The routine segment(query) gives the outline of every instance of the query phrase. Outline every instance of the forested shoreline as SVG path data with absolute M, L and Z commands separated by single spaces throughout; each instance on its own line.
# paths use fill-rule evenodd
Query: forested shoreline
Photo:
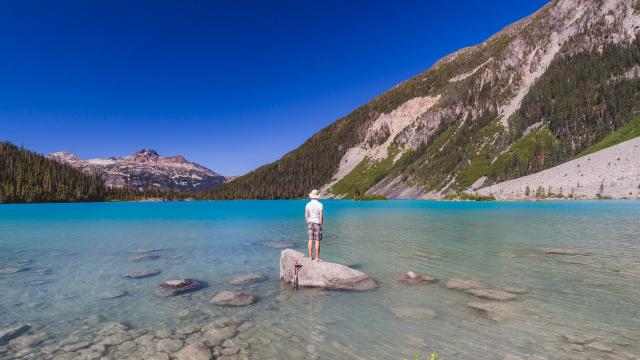
M 92 175 L 86 174 L 70 165 L 56 161 L 7 141 L 2 141 L 0 145 L 0 203 L 34 203 L 57 202 L 91 202 L 114 201 L 131 201 L 151 199 L 172 200 L 183 200 L 196 196 L 189 193 L 165 192 L 150 188 L 139 190 L 133 190 L 125 188 L 110 188 L 105 186 L 99 177 Z

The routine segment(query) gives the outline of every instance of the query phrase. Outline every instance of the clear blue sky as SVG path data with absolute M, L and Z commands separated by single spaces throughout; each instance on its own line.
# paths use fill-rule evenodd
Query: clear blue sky
M 85 158 L 125 155 L 146 147 L 154 148 L 162 155 L 181 154 L 225 175 L 240 174 L 277 159 L 306 140 L 309 136 L 390 87 L 429 68 L 439 58 L 462 47 L 477 44 L 509 24 L 535 11 L 546 2 L 538 0 L 436 1 L 349 1 L 345 0 L 291 1 L 160 1 L 110 0 L 46 1 L 21 0 L 0 2 L 0 137 L 42 153 L 65 150 Z

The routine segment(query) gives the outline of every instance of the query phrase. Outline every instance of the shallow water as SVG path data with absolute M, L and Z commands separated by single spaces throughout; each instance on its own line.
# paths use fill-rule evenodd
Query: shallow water
M 264 245 L 269 241 L 293 242 L 302 252 L 306 246 L 302 201 L 220 201 L 206 202 L 0 205 L 0 270 L 19 263 L 30 269 L 12 274 L 0 274 L 0 328 L 26 321 L 50 335 L 48 340 L 34 349 L 58 342 L 79 329 L 89 333 L 115 321 L 136 329 L 152 332 L 161 329 L 176 330 L 192 324 L 204 325 L 221 316 L 239 315 L 253 324 L 246 337 L 270 337 L 274 341 L 246 349 L 251 358 L 399 359 L 436 350 L 443 359 L 502 359 L 507 353 L 525 358 L 574 359 L 639 359 L 640 348 L 640 201 L 487 203 L 411 201 L 362 202 L 326 201 L 322 258 L 355 267 L 376 279 L 379 288 L 361 293 L 294 290 L 278 281 L 279 250 Z M 452 278 L 481 280 L 491 289 L 525 288 L 527 292 L 505 303 L 508 310 L 498 322 L 467 306 L 470 302 L 489 302 L 458 290 L 446 289 L 445 282 Z M 160 281 L 191 277 L 208 283 L 206 288 L 182 297 L 162 298 L 153 293 Z M 257 294 L 258 302 L 245 308 L 220 308 L 207 302 L 218 290 L 243 289 Z M 396 281 L 401 273 L 410 270 L 440 278 L 439 284 L 412 286 Z M 436 315 L 433 319 L 396 318 L 391 308 L 432 309 Z M 258 272 L 268 277 L 266 282 L 242 287 L 227 284 L 232 276 Z M 123 278 L 124 273 L 144 268 L 162 269 L 158 276 L 135 280 Z M 132 262 L 136 249 L 159 249 L 157 261 Z M 543 254 L 538 247 L 579 248 L 581 255 Z M 594 338 L 586 346 L 568 344 L 562 334 L 582 335 Z M 106 291 L 127 291 L 125 297 L 102 299 Z M 16 355 L 5 348 L 0 357 L 10 358 Z M 592 349 L 594 343 L 609 349 Z

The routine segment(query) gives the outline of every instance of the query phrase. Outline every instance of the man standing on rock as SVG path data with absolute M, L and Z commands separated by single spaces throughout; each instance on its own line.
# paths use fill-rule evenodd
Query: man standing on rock
M 320 255 L 320 242 L 322 239 L 323 213 L 323 205 L 318 200 L 319 195 L 317 190 L 313 189 L 309 195 L 310 201 L 306 204 L 305 211 L 305 219 L 307 224 L 308 240 L 308 248 L 309 256 L 312 261 L 321 262 Z M 313 244 L 315 241 L 315 259 L 312 255 Z

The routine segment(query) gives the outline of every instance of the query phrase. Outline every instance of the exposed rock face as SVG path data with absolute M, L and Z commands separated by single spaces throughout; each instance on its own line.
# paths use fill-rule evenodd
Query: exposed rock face
M 262 282 L 266 280 L 266 277 L 263 276 L 258 274 L 249 274 L 245 275 L 237 276 L 230 280 L 230 284 L 235 285 L 245 285 L 258 283 Z
M 145 149 L 128 156 L 120 157 L 111 157 L 104 159 L 98 159 L 82 160 L 73 154 L 65 152 L 58 152 L 52 153 L 48 157 L 71 165 L 88 174 L 98 175 L 108 187 L 140 189 L 154 187 L 160 190 L 189 191 L 204 191 L 221 185 L 225 182 L 226 178 L 205 167 L 187 160 L 182 156 L 162 157 L 153 149 Z
M 302 265 L 299 271 L 298 279 L 300 287 L 312 287 L 328 289 L 345 290 L 367 290 L 375 288 L 377 286 L 375 282 L 372 278 L 361 272 L 339 264 L 327 262 L 313 262 L 301 253 L 291 249 L 286 249 L 281 252 L 280 263 L 280 278 L 286 282 L 293 283 L 294 279 L 294 271 L 296 263 Z
M 210 301 L 210 303 L 221 306 L 244 306 L 249 305 L 255 302 L 255 296 L 252 294 L 242 292 L 222 291 L 215 295 Z

